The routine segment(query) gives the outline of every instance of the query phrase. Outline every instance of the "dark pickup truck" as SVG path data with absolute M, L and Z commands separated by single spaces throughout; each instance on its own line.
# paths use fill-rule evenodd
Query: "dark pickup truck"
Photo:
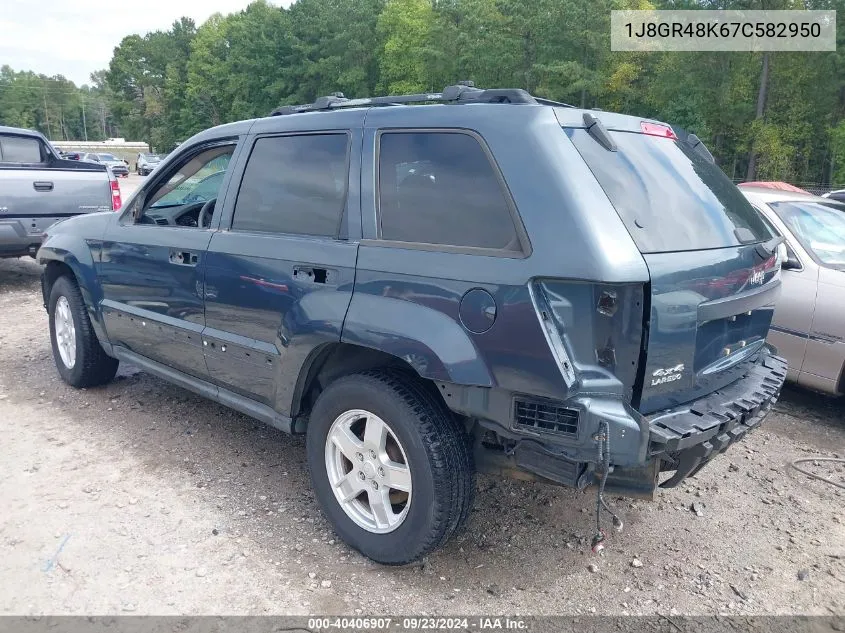
M 123 212 L 88 215 L 55 225 L 38 253 L 55 360 L 60 376 L 72 386 L 87 387 L 108 382 L 122 360 L 292 434 L 305 434 L 309 469 L 317 499 L 342 539 L 376 561 L 395 564 L 413 560 L 440 546 L 465 523 L 474 499 L 476 470 L 496 471 L 581 488 L 595 485 L 598 521 L 604 488 L 645 497 L 689 477 L 761 422 L 779 395 L 787 367 L 765 342 L 780 284 L 779 241 L 692 134 L 680 140 L 666 123 L 605 112 L 587 111 L 534 97 L 519 89 L 482 90 L 460 84 L 438 93 L 349 100 L 335 95 L 305 106 L 283 106 L 271 116 L 212 128 L 179 145 L 130 199 Z
M 47 229 L 59 220 L 92 212 L 118 209 L 120 205 L 120 191 L 114 176 L 110 174 L 105 166 L 61 158 L 42 134 L 31 130 L 0 126 L 0 257 L 34 256 Z

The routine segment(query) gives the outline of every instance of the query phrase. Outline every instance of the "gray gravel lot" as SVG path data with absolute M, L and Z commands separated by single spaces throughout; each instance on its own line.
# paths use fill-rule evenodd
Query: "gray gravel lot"
M 309 613 L 548 614 L 845 614 L 845 496 L 842 490 L 802 476 L 787 466 L 795 458 L 845 455 L 845 403 L 790 388 L 763 427 L 680 488 L 661 493 L 657 502 L 611 499 L 626 521 L 624 533 L 612 535 L 605 557 L 589 554 L 594 496 L 565 489 L 480 476 L 477 503 L 466 530 L 441 551 L 410 567 L 388 568 L 371 563 L 340 543 L 319 511 L 308 482 L 302 438 L 292 438 L 125 365 L 107 387 L 78 392 L 62 383 L 55 372 L 38 284 L 39 267 L 30 259 L 0 261 L 0 546 L 0 614 L 305 614 Z M 843 481 L 845 470 L 819 466 L 816 470 Z M 689 510 L 693 502 L 703 504 L 702 517 Z M 120 181 L 124 192 L 138 177 Z

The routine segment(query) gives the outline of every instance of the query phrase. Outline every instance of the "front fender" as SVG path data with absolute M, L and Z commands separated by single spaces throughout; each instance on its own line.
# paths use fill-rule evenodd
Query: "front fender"
M 108 353 L 110 347 L 104 325 L 100 306 L 103 297 L 102 288 L 98 280 L 95 262 L 101 244 L 100 240 L 87 240 L 76 235 L 68 233 L 49 234 L 39 249 L 36 256 L 38 263 L 45 266 L 45 279 L 47 279 L 50 261 L 63 264 L 71 270 L 79 287 L 93 327 L 100 342 Z M 49 299 L 49 288 L 44 284 L 45 306 Z M 50 279 L 51 286 L 54 279 Z
M 484 360 L 460 324 L 442 312 L 416 303 L 398 299 L 354 292 L 343 327 L 342 342 L 373 348 L 405 360 L 424 378 L 466 385 L 493 387 L 494 382 Z

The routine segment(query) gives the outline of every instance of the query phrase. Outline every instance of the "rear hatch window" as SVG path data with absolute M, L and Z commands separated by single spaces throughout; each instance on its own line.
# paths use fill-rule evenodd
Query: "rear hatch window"
M 771 236 L 758 214 L 720 168 L 680 141 L 641 133 L 611 130 L 609 134 L 617 146 L 616 151 L 608 150 L 584 129 L 565 128 L 566 132 L 605 192 L 632 236 L 640 251 L 644 253 L 674 252 L 721 248 L 768 240 Z

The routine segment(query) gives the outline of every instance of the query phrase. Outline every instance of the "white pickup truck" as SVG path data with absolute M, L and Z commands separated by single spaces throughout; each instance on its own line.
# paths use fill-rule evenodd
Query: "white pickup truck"
M 43 135 L 36 131 L 0 126 L 0 258 L 28 255 L 34 256 L 47 229 L 56 222 L 65 218 L 92 212 L 118 210 L 121 205 L 120 189 L 113 173 L 104 165 L 61 158 Z

